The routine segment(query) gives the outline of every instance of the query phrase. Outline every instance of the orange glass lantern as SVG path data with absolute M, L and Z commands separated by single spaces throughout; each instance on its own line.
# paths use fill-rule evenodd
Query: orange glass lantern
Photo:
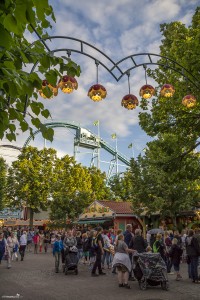
M 172 97 L 175 91 L 174 87 L 170 84 L 164 84 L 162 87 L 160 92 L 161 96 L 169 98 L 170 97 Z
M 100 101 L 105 98 L 106 98 L 107 92 L 104 86 L 103 86 L 99 84 L 94 84 L 96 85 L 91 86 L 88 92 L 88 96 L 94 101 L 96 102 Z
M 136 107 L 137 105 L 138 107 L 139 102 L 136 96 L 131 94 L 127 94 L 129 95 L 124 96 L 121 102 L 121 105 L 125 107 L 126 109 L 131 110 L 135 109 Z
M 65 93 L 69 94 L 71 93 L 75 90 L 73 89 L 77 90 L 78 89 L 78 85 L 77 81 L 74 77 L 66 75 L 64 76 L 60 80 L 58 84 L 58 86 L 64 94 Z
M 188 108 L 191 108 L 195 106 L 196 104 L 196 98 L 192 95 L 186 95 L 182 100 L 182 104 Z
M 150 85 L 146 84 L 147 85 L 142 86 L 140 90 L 139 94 L 142 98 L 147 99 L 151 98 L 155 93 L 155 89 Z
M 57 86 L 55 87 L 50 84 L 49 84 L 47 80 L 43 80 L 42 83 L 42 89 L 40 90 L 39 91 L 40 96 L 44 98 L 44 99 L 48 99 L 53 98 L 53 97 L 58 95 L 58 88 Z M 44 89 L 48 86 L 51 91 L 53 94 L 49 97 L 48 97 L 43 93 L 43 89 Z

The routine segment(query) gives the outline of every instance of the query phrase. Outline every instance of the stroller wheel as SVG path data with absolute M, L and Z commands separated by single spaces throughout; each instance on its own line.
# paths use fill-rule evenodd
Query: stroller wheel
M 169 289 L 169 282 L 168 281 L 165 281 L 161 282 L 161 288 L 164 290 L 168 291 Z
M 75 275 L 78 275 L 78 269 L 75 269 Z
M 142 281 L 139 281 L 139 285 L 141 290 L 146 290 L 147 286 L 147 284 L 146 280 Z

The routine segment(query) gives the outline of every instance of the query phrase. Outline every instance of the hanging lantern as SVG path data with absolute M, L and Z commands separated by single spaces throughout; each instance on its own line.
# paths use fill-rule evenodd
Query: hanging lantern
M 121 102 L 121 105 L 125 107 L 126 109 L 131 110 L 135 109 L 136 107 L 137 105 L 138 107 L 139 102 L 136 96 L 131 94 L 127 94 L 129 95 L 124 96 Z
M 170 84 L 164 84 L 162 87 L 160 92 L 161 96 L 169 98 L 170 97 L 172 97 L 175 91 L 174 87 Z
M 72 93 L 74 89 L 77 90 L 78 86 L 77 80 L 73 77 L 66 75 L 62 77 L 62 80 L 61 78 L 58 84 L 58 87 L 63 91 L 61 92 L 66 93 L 68 94 Z
M 88 96 L 94 101 L 96 102 L 100 101 L 105 98 L 106 98 L 107 92 L 105 88 L 103 88 L 105 87 L 99 84 L 94 84 L 96 85 L 91 86 L 88 92 Z
M 151 98 L 155 93 L 155 89 L 150 85 L 146 84 L 147 85 L 142 86 L 140 90 L 139 94 L 142 98 L 147 99 Z
M 48 99 L 53 98 L 53 97 L 58 95 L 58 90 L 57 86 L 55 87 L 50 84 L 49 84 L 47 80 L 43 80 L 42 83 L 42 89 L 40 90 L 39 91 L 40 96 L 44 98 L 44 99 Z M 44 90 L 47 86 L 48 86 L 48 87 L 51 91 L 53 94 L 49 97 L 47 97 L 43 92 L 43 88 Z
M 186 95 L 182 100 L 182 104 L 188 108 L 191 108 L 195 106 L 196 104 L 196 98 L 192 95 Z

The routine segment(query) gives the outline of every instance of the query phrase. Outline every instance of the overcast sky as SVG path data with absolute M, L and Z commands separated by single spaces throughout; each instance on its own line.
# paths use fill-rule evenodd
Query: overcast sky
M 188 26 L 199 2 L 195 0 L 97 0 L 51 0 L 50 2 L 54 9 L 56 19 L 56 23 L 52 22 L 53 28 L 49 31 L 49 35 L 67 36 L 82 40 L 96 47 L 107 55 L 115 62 L 129 55 L 145 52 L 158 53 L 161 42 L 160 24 L 169 23 L 176 20 L 182 22 Z M 81 54 L 72 53 L 71 59 L 81 66 L 81 76 L 77 79 L 79 86 L 78 90 L 69 95 L 60 92 L 56 98 L 43 101 L 51 112 L 53 120 L 59 121 L 73 121 L 96 133 L 98 128 L 93 125 L 94 120 L 99 120 L 101 137 L 114 148 L 116 141 L 111 138 L 112 133 L 117 133 L 117 147 L 124 155 L 131 157 L 134 151 L 135 158 L 145 148 L 146 142 L 150 140 L 138 125 L 138 109 L 129 111 L 121 106 L 121 100 L 128 92 L 127 76 L 123 76 L 121 80 L 117 82 L 103 67 L 99 65 L 99 82 L 107 89 L 107 98 L 95 104 L 87 95 L 89 87 L 96 83 L 96 69 L 94 61 Z M 73 140 L 75 132 L 64 129 L 55 129 L 55 136 L 53 144 L 47 142 L 47 146 L 57 149 L 60 155 L 67 154 L 73 155 Z M 139 90 L 145 82 L 143 67 L 132 70 L 130 78 L 131 93 L 137 96 L 140 101 Z M 66 48 L 77 48 L 79 44 L 62 39 L 57 39 L 48 44 L 51 49 Z M 87 164 L 91 158 L 91 154 L 83 154 L 82 150 L 77 160 Z M 41 148 L 44 144 L 41 135 L 37 135 L 34 142 L 29 144 Z M 18 134 L 16 145 L 22 146 L 27 138 L 27 134 Z M 91 54 L 101 61 L 105 59 L 94 50 Z M 101 160 L 110 160 L 109 156 L 102 151 Z M 127 146 L 133 142 L 133 152 Z M 129 67 L 128 62 L 121 66 L 125 69 Z M 152 80 L 148 79 L 149 84 L 156 85 Z M 29 40 L 34 40 L 35 36 L 29 36 Z M 109 66 L 108 61 L 104 62 Z M 102 169 L 106 168 L 102 164 Z M 62 52 L 60 55 L 66 54 Z

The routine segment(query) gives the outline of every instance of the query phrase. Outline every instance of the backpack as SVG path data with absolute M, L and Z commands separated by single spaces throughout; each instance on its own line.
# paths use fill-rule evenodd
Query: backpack
M 91 247 L 93 250 L 97 250 L 99 247 L 97 240 L 98 236 L 97 236 L 93 238 L 91 243 Z
M 157 242 L 159 241 L 155 241 L 153 244 L 153 253 L 159 253 L 160 245 L 159 246 Z
M 86 238 L 83 242 L 83 251 L 86 252 L 90 250 L 91 248 L 91 242 L 90 238 Z

